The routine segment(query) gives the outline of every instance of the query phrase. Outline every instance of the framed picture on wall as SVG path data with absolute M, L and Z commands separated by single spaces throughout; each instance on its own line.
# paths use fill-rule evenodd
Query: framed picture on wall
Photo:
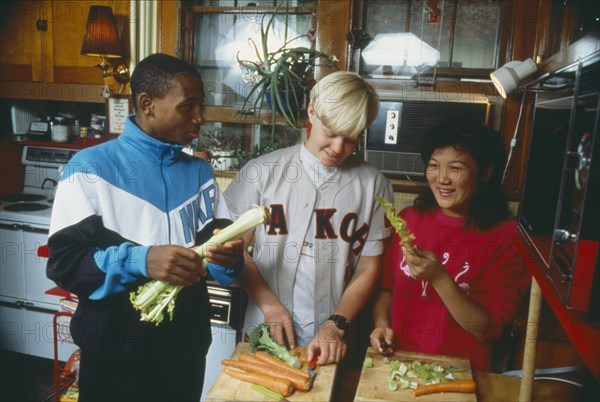
M 133 112 L 133 103 L 130 95 L 122 94 L 112 94 L 105 100 L 106 112 L 106 134 L 121 134 L 125 129 L 125 124 L 127 116 Z

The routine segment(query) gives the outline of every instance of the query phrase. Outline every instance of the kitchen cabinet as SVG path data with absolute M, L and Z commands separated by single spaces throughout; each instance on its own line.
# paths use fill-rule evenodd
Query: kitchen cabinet
M 104 80 L 99 69 L 95 65 L 101 60 L 79 54 L 90 4 L 112 6 L 123 43 L 129 43 L 129 1 L 88 1 L 38 0 L 34 1 L 3 1 L 0 6 L 2 22 L 0 29 L 1 46 L 0 61 L 0 82 L 2 86 L 1 97 L 6 98 L 35 99 L 47 99 L 103 103 L 102 90 L 105 83 L 117 89 L 113 78 Z

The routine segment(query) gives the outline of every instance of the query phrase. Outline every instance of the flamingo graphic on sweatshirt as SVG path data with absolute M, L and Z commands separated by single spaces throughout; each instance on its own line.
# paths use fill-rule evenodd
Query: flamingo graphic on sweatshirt
M 467 282 L 458 283 L 459 278 L 467 272 L 470 268 L 469 262 L 463 262 L 462 269 L 454 278 L 455 281 L 461 289 L 467 293 L 468 293 L 470 286 Z M 404 255 L 400 264 L 400 268 L 405 275 L 414 279 L 414 278 L 406 261 Z M 422 293 L 422 297 L 427 297 L 427 291 L 428 281 L 423 280 L 421 281 Z M 444 252 L 441 263 L 444 267 L 450 258 L 449 252 Z

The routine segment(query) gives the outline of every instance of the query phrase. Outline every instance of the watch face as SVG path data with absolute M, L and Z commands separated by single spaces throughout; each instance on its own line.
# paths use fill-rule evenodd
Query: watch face
M 338 315 L 333 315 L 328 319 L 334 322 L 337 328 L 342 330 L 346 330 L 348 326 L 348 321 L 345 317 Z

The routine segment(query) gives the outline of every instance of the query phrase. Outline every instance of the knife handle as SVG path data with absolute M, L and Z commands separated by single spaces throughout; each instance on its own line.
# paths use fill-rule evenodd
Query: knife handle
M 313 355 L 312 359 L 311 360 L 309 363 L 309 368 L 312 368 L 316 366 L 317 364 L 318 357 L 320 356 L 320 351 L 318 350 L 316 350 Z

